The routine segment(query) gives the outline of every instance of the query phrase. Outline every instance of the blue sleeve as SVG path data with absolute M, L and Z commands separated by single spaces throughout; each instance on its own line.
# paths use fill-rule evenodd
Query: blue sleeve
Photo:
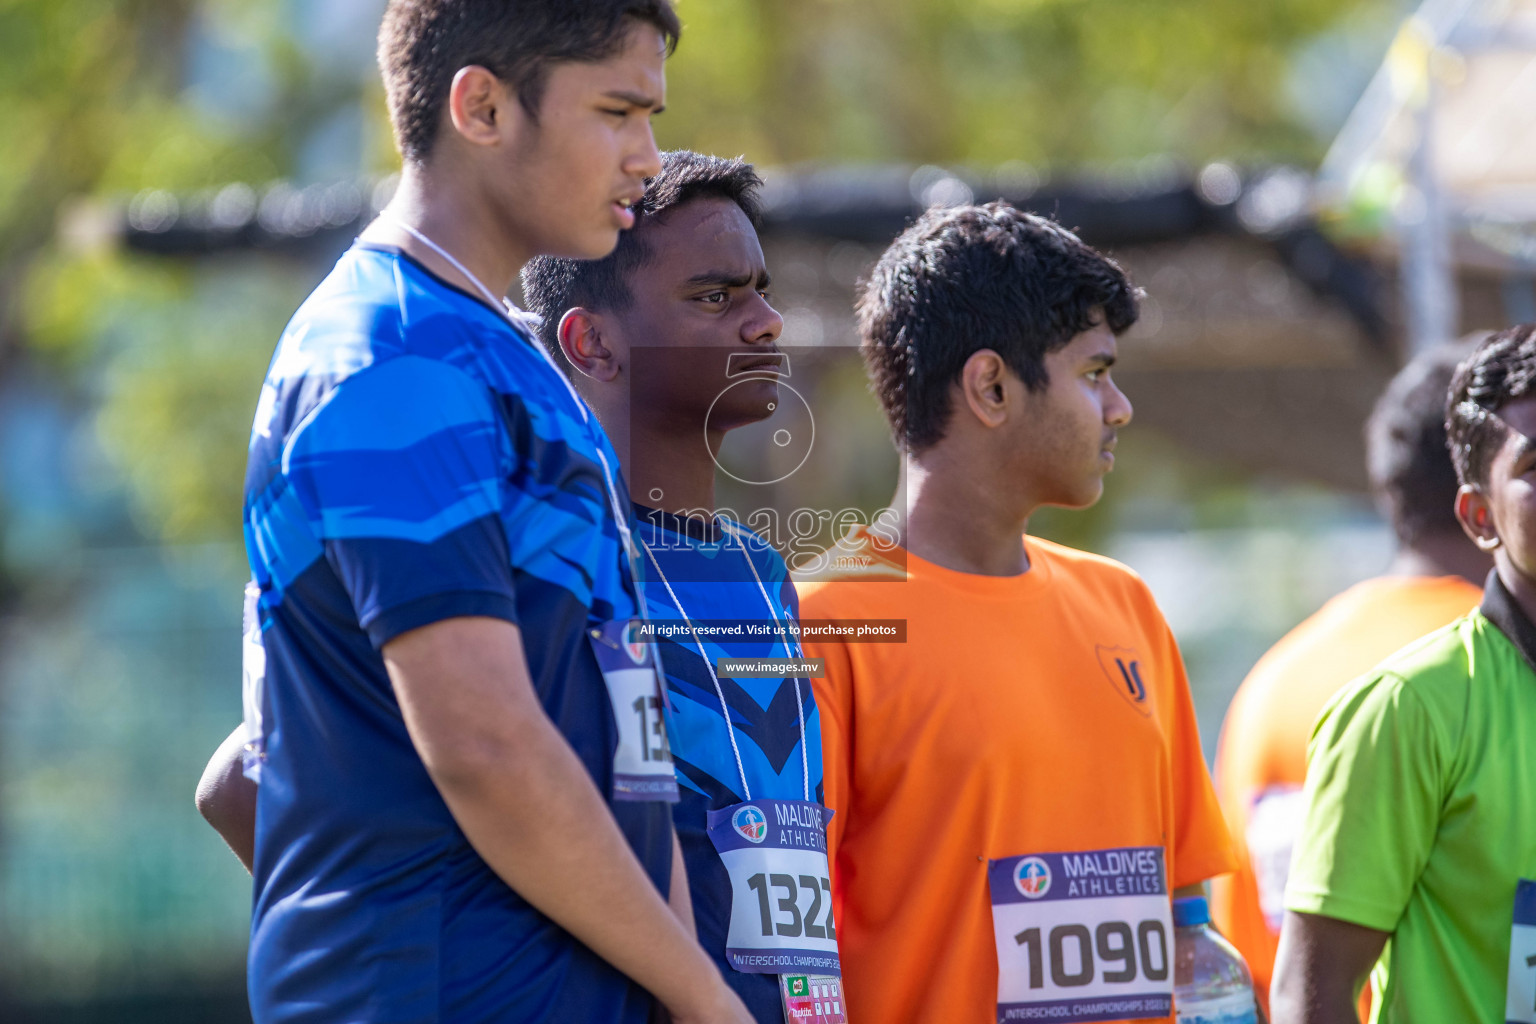
M 284 456 L 284 471 L 302 503 L 327 558 L 351 598 L 358 620 L 377 649 L 401 633 L 447 618 L 474 615 L 517 621 L 508 543 L 500 514 L 501 486 L 508 460 L 505 435 L 487 387 L 455 367 L 436 360 L 407 356 L 370 367 L 345 380 L 292 436 Z

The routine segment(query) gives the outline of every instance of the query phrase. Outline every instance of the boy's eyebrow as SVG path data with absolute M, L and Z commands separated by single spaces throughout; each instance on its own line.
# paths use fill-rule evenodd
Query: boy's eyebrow
M 770 275 L 765 269 L 754 273 L 738 274 L 726 271 L 708 271 L 691 277 L 684 283 L 689 287 L 712 285 L 734 288 L 746 287 L 755 284 L 758 289 L 767 288 L 771 281 Z
M 1104 367 L 1109 367 L 1114 365 L 1117 361 L 1117 356 L 1115 353 L 1103 352 L 1098 352 L 1088 358 L 1089 363 L 1096 363 Z
M 640 93 L 624 90 L 611 90 L 603 94 L 608 98 L 639 108 L 649 110 L 653 113 L 658 114 L 664 111 L 665 107 L 656 98 Z

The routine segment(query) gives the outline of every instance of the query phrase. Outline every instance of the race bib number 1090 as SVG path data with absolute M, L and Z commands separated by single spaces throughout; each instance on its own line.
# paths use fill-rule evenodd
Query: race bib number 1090
M 989 881 L 999 968 L 998 1021 L 1090 1022 L 1167 1017 L 1172 1008 L 1172 924 L 1162 847 L 1141 847 L 1078 852 L 1032 854 L 990 861 Z

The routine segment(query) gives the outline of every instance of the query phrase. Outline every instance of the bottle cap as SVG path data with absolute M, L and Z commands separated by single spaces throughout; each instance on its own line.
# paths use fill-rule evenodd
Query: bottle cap
M 1204 896 L 1176 898 L 1172 902 L 1172 910 L 1173 922 L 1176 927 L 1180 927 L 1209 924 L 1210 914 L 1207 901 Z

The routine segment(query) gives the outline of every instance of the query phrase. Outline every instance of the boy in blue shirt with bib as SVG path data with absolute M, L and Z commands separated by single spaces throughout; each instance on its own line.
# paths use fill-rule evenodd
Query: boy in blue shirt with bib
M 666 153 L 637 210 L 637 224 L 610 257 L 592 263 L 540 257 L 524 269 L 524 292 L 549 346 L 559 345 L 575 370 L 573 377 L 613 440 L 631 484 L 649 620 L 657 628 L 670 706 L 667 717 L 682 798 L 673 812 L 686 862 L 699 938 L 760 1024 L 781 1022 L 798 986 L 825 996 L 820 1019 L 840 1021 L 835 934 L 825 856 L 819 720 L 806 678 L 731 678 L 720 673 L 720 658 L 798 658 L 797 601 L 782 558 L 756 533 L 715 510 L 715 458 L 725 432 L 767 418 L 777 401 L 784 358 L 776 346 L 784 322 L 768 301 L 769 278 L 755 229 L 760 181 L 749 164 L 686 152 Z

